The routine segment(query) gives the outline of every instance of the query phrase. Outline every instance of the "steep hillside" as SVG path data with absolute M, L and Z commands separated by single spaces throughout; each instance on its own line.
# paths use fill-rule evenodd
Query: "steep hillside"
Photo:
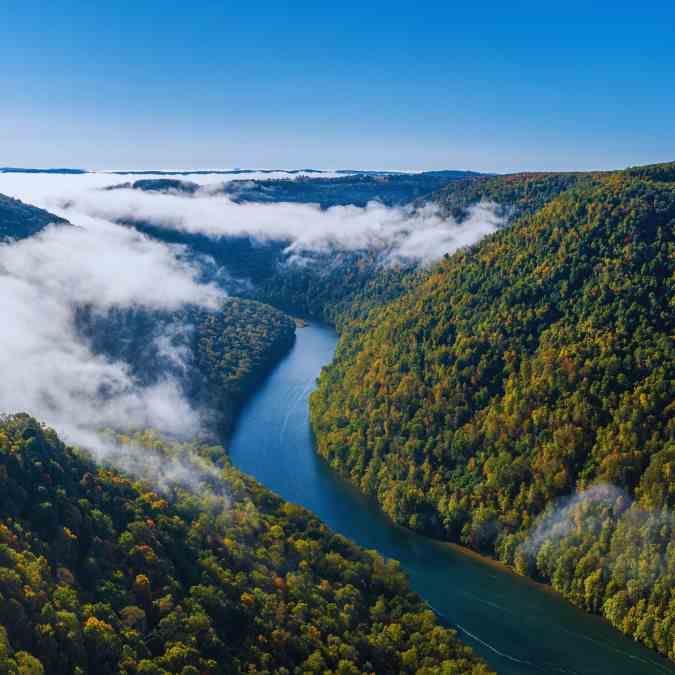
M 195 491 L 175 487 L 162 494 L 150 485 L 96 465 L 59 441 L 56 435 L 26 415 L 0 420 L 0 671 L 6 673 L 105 674 L 294 673 L 488 673 L 487 669 L 447 630 L 437 625 L 433 614 L 412 592 L 396 564 L 364 551 L 329 530 L 305 510 L 286 503 L 227 465 L 218 469 L 209 458 L 222 456 L 221 449 L 164 445 L 149 432 L 121 441 L 159 449 L 165 458 L 192 456 L 183 463 L 199 486 Z
M 618 628 L 673 658 L 675 631 L 675 553 L 673 519 L 675 450 L 672 401 L 675 358 L 672 345 L 673 231 L 675 224 L 675 184 L 670 182 L 672 168 L 653 167 L 579 181 L 561 191 L 559 178 L 542 178 L 561 194 L 536 211 L 540 198 L 521 200 L 521 216 L 513 226 L 444 261 L 423 283 L 343 334 L 335 363 L 324 371 L 310 405 L 319 451 L 333 466 L 374 497 L 397 522 L 437 537 L 461 542 L 549 582 L 575 604 L 604 615 Z
M 22 239 L 33 235 L 52 223 L 67 223 L 64 219 L 59 217 L 44 210 L 0 194 L 0 241 L 7 239 Z

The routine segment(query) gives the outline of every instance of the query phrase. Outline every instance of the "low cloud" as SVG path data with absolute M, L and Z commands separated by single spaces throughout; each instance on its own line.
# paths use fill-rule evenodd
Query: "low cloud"
M 74 221 L 75 227 L 51 226 L 37 236 L 17 242 L 0 244 L 0 305 L 4 327 L 0 334 L 0 371 L 3 377 L 0 392 L 0 410 L 7 413 L 26 411 L 53 426 L 69 441 L 102 452 L 105 446 L 95 440 L 101 428 L 138 428 L 153 427 L 169 434 L 183 436 L 195 433 L 199 426 L 199 417 L 184 397 L 177 381 L 168 376 L 147 386 L 141 385 L 124 362 L 111 360 L 93 351 L 88 341 L 77 329 L 76 314 L 83 307 L 102 315 L 113 309 L 135 308 L 171 311 L 189 304 L 215 309 L 220 303 L 224 294 L 215 286 L 198 282 L 199 271 L 181 259 L 181 249 L 154 242 L 131 229 L 89 217 L 80 217 Z M 170 342 L 165 340 L 159 347 L 167 356 L 180 360 L 181 353 L 170 354 Z
M 365 206 L 335 206 L 323 210 L 316 204 L 296 203 L 237 203 L 217 192 L 225 180 L 222 175 L 189 174 L 179 178 L 198 184 L 199 188 L 194 194 L 153 192 L 130 189 L 107 190 L 103 188 L 126 182 L 125 176 L 104 174 L 87 174 L 78 176 L 10 175 L 0 177 L 0 193 L 5 182 L 9 188 L 8 193 L 39 205 L 72 220 L 87 216 L 114 222 L 144 222 L 168 229 L 213 237 L 249 237 L 261 241 L 280 241 L 288 244 L 287 256 L 297 259 L 304 253 L 323 253 L 337 250 L 350 251 L 366 249 L 380 251 L 391 261 L 407 260 L 426 263 L 474 243 L 499 228 L 503 221 L 492 203 L 481 203 L 470 209 L 468 217 L 460 223 L 444 215 L 432 203 L 419 207 L 388 207 L 378 202 L 372 202 Z M 246 179 L 277 177 L 264 174 L 251 174 Z M 236 174 L 230 180 L 241 179 Z M 126 176 L 130 181 L 138 177 Z
M 196 283 L 198 270 L 181 260 L 182 249 L 158 243 L 132 229 L 119 226 L 102 220 L 79 216 L 76 227 L 52 226 L 38 235 L 0 248 L 0 273 L 5 277 L 23 280 L 49 297 L 59 297 L 73 303 L 91 305 L 105 311 L 114 307 L 140 306 L 152 309 L 172 310 L 189 303 L 215 307 L 221 293 L 215 286 Z
M 625 490 L 607 483 L 599 483 L 555 501 L 541 516 L 529 536 L 521 545 L 520 549 L 532 563 L 540 563 L 538 556 L 544 547 L 552 547 L 554 551 L 576 549 L 580 557 L 588 551 L 578 541 L 590 538 L 594 541 L 602 537 L 603 531 L 609 528 L 610 536 L 598 552 L 599 558 L 598 563 L 605 571 L 608 577 L 615 576 L 630 584 L 634 592 L 648 593 L 666 571 L 667 563 L 665 552 L 672 537 L 674 522 L 673 513 L 668 509 L 648 510 L 633 500 Z M 554 552 L 543 563 L 549 576 L 553 574 L 552 566 L 559 558 Z M 648 552 L 646 556 L 636 555 L 637 552 Z
M 68 219 L 73 226 L 51 226 L 35 237 L 0 245 L 0 310 L 4 319 L 0 338 L 0 370 L 4 381 L 0 390 L 0 412 L 27 411 L 55 428 L 69 441 L 89 448 L 99 456 L 141 474 L 136 453 L 121 449 L 98 434 L 102 428 L 127 429 L 151 427 L 180 438 L 198 433 L 201 418 L 187 400 L 175 375 L 187 360 L 184 345 L 170 335 L 153 336 L 156 353 L 173 367 L 153 382 L 141 382 L 129 363 L 102 356 L 78 328 L 77 315 L 84 308 L 96 316 L 127 309 L 170 312 L 190 304 L 213 309 L 220 304 L 224 293 L 213 283 L 204 283 L 204 261 L 179 246 L 164 245 L 119 222 L 148 222 L 161 227 L 213 237 L 247 236 L 260 241 L 281 241 L 286 245 L 287 261 L 306 262 L 313 254 L 337 251 L 377 250 L 383 260 L 431 261 L 474 242 L 498 228 L 501 223 L 490 204 L 476 205 L 462 224 L 445 218 L 431 205 L 420 208 L 390 208 L 374 201 L 365 207 L 341 206 L 323 209 L 311 204 L 237 204 L 216 191 L 228 176 L 193 174 L 180 177 L 200 185 L 194 195 L 104 189 L 136 178 L 102 173 L 77 175 L 1 174 L 0 191 Z M 141 454 L 156 474 L 162 461 L 145 448 Z M 278 177 L 274 174 L 247 174 L 246 179 Z M 178 466 L 175 475 L 185 475 Z
M 191 446 L 176 446 L 172 454 L 168 454 L 155 447 L 154 443 L 161 444 L 162 440 L 151 437 L 142 443 L 135 440 L 121 439 L 113 433 L 90 433 L 83 446 L 99 461 L 108 466 L 151 483 L 161 492 L 170 492 L 178 488 L 193 491 L 203 497 L 210 496 L 216 497 L 225 502 L 219 506 L 229 506 L 229 497 L 228 486 L 224 485 L 220 472 L 216 465 L 196 454 Z
M 215 238 L 248 236 L 261 241 L 287 241 L 290 256 L 308 252 L 326 252 L 334 250 L 380 250 L 393 260 L 405 259 L 428 263 L 460 248 L 474 243 L 497 229 L 502 222 L 493 205 L 484 203 L 469 209 L 469 217 L 461 223 L 442 215 L 434 205 L 419 207 L 388 207 L 378 202 L 372 202 L 365 206 L 335 206 L 325 209 L 313 204 L 285 203 L 237 203 L 202 188 L 194 196 L 174 193 L 145 192 L 138 190 L 122 189 L 113 191 L 83 192 L 60 204 L 85 213 L 114 221 L 151 223 L 161 227 Z
M 562 498 L 553 503 L 550 507 L 539 519 L 537 524 L 523 545 L 523 549 L 530 557 L 535 557 L 542 545 L 547 542 L 552 543 L 557 543 L 575 531 L 586 526 L 590 527 L 595 524 L 593 518 L 595 511 L 591 511 L 591 517 L 585 519 L 585 513 L 589 507 L 602 508 L 616 519 L 631 503 L 631 499 L 626 492 L 610 484 L 604 483 L 599 483 L 585 490 L 576 492 L 570 496 Z

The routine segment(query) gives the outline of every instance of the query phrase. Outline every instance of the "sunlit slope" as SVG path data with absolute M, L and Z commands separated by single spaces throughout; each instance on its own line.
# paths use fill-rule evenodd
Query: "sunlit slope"
M 61 442 L 54 433 L 23 414 L 0 421 L 0 671 L 11 673 L 179 674 L 264 672 L 488 673 L 487 669 L 449 631 L 438 626 L 433 613 L 413 594 L 398 567 L 334 534 L 306 511 L 283 501 L 229 466 L 219 467 L 210 458 L 223 458 L 219 448 L 164 445 L 148 431 L 126 440 L 140 453 L 145 445 L 159 451 L 167 460 L 192 453 L 196 489 L 172 488 L 164 493 L 145 483 L 96 465 Z
M 672 164 L 585 179 L 542 206 L 476 246 L 444 260 L 425 282 L 343 335 L 336 362 L 324 372 L 311 403 L 319 450 L 331 464 L 376 498 L 397 522 L 438 537 L 459 541 L 550 582 L 575 604 L 603 614 L 618 628 L 673 657 L 675 622 L 675 550 L 672 533 L 672 506 L 675 498 L 673 424 L 672 267 L 675 196 Z M 609 484 L 586 493 L 546 521 L 537 520 L 558 499 L 598 483 Z

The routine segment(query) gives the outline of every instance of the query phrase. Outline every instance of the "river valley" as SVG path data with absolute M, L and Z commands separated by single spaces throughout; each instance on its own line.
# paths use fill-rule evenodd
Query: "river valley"
M 619 633 L 603 620 L 575 609 L 549 589 L 473 555 L 394 526 L 378 507 L 338 476 L 314 453 L 308 419 L 308 397 L 322 366 L 331 360 L 338 337 L 330 328 L 313 324 L 298 328 L 295 345 L 244 408 L 229 447 L 229 455 L 236 466 L 288 500 L 310 509 L 333 529 L 366 548 L 378 550 L 384 556 L 397 559 L 409 575 L 414 588 L 437 613 L 443 622 L 453 627 L 497 672 L 511 675 L 535 673 L 638 675 L 675 673 L 671 663 Z

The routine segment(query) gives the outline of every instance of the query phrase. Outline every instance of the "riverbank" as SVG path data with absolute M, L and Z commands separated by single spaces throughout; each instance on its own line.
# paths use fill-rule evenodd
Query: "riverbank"
M 308 508 L 334 530 L 365 548 L 374 549 L 387 558 L 397 559 L 410 578 L 413 589 L 435 609 L 443 622 L 456 628 L 463 638 L 496 670 L 507 675 L 564 672 L 585 675 L 642 675 L 675 673 L 675 668 L 661 657 L 619 633 L 600 617 L 585 613 L 566 602 L 551 588 L 521 576 L 497 562 L 452 545 L 423 537 L 392 524 L 381 510 L 328 467 L 314 452 L 308 417 L 307 400 L 322 366 L 332 360 L 337 338 L 333 330 L 314 322 L 296 334 L 296 343 L 244 407 L 228 449 L 232 463 L 287 500 Z

